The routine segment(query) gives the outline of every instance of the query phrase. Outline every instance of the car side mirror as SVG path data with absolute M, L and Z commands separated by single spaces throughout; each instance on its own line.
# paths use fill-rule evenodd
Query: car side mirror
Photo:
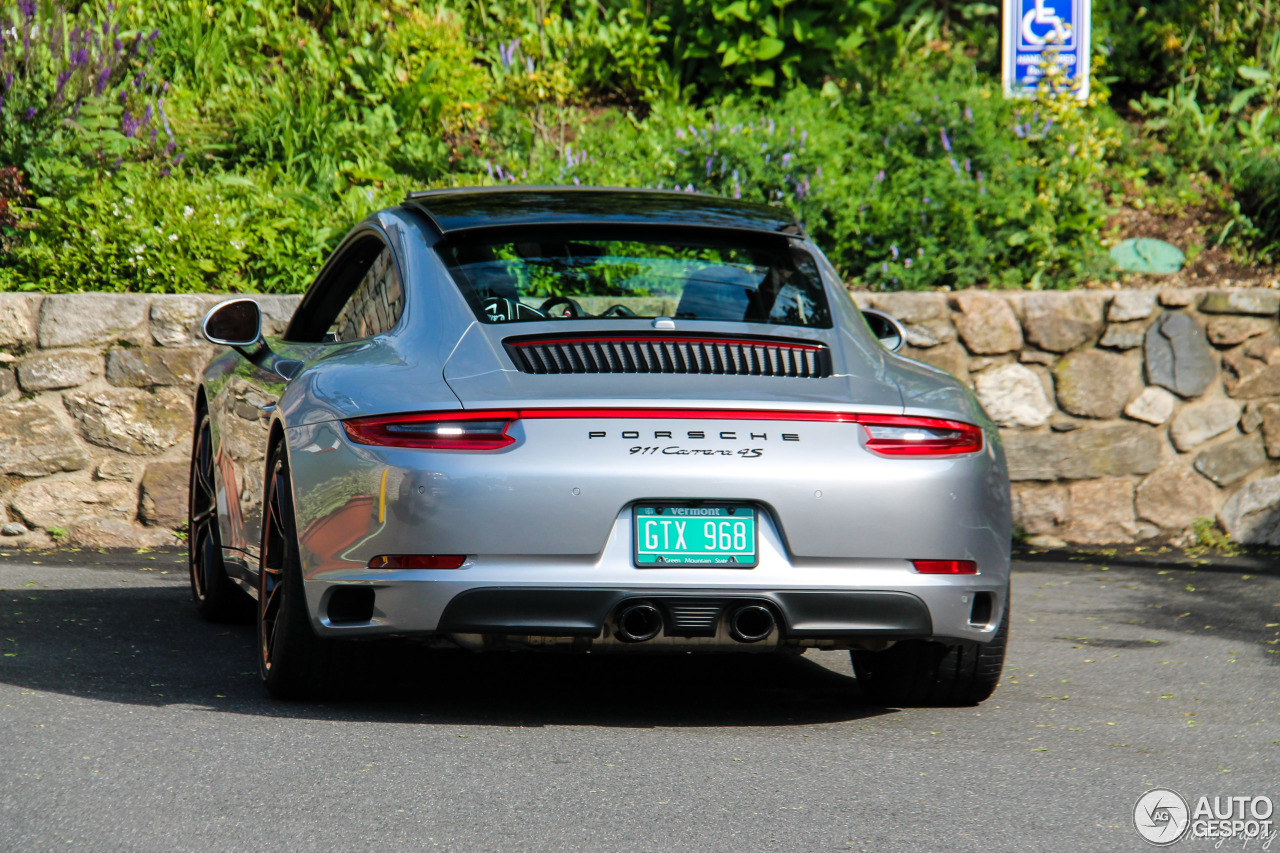
M 206 339 L 215 344 L 242 349 L 255 349 L 262 341 L 262 320 L 260 308 L 253 299 L 237 298 L 220 303 L 209 311 L 204 318 L 202 325 L 202 333 Z
M 873 309 L 862 309 L 861 312 L 868 326 L 873 334 L 885 348 L 896 353 L 904 345 L 906 338 L 905 330 L 899 322 L 889 314 Z

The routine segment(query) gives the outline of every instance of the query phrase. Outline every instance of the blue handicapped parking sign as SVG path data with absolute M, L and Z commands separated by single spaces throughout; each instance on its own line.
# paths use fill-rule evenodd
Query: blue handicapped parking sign
M 1077 95 L 1083 99 L 1088 95 L 1089 67 L 1090 0 L 1004 0 L 1004 27 L 1003 76 L 1006 93 L 1012 95 L 1033 95 L 1040 81 L 1045 51 L 1053 51 L 1057 62 L 1076 87 Z

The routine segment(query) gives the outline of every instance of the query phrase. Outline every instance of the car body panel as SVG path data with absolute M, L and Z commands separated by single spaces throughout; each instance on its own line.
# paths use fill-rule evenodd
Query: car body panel
M 318 283 L 305 297 L 288 331 L 256 355 L 227 350 L 212 360 L 201 382 L 213 422 L 220 531 L 230 574 L 252 592 L 256 579 L 266 455 L 270 436 L 281 436 L 288 456 L 306 594 L 314 628 L 323 635 L 434 635 L 451 601 L 470 590 L 622 591 L 629 595 L 763 596 L 781 609 L 788 594 L 846 595 L 905 591 L 927 606 L 933 638 L 984 640 L 994 635 L 1000 619 L 971 622 L 976 594 L 990 596 L 999 615 L 1007 592 L 1011 526 L 1008 482 L 999 435 L 968 388 L 943 372 L 888 352 L 877 342 L 825 257 L 775 209 L 740 211 L 722 199 L 693 206 L 665 197 L 628 215 L 646 221 L 713 214 L 718 228 L 794 230 L 787 238 L 817 258 L 830 304 L 832 328 L 687 320 L 550 320 L 504 324 L 482 322 L 433 248 L 450 228 L 475 228 L 486 204 L 467 199 L 430 217 L 431 194 L 365 220 L 342 246 L 376 235 L 392 252 L 405 288 L 403 311 L 395 327 L 367 339 L 336 343 L 289 339 L 319 302 Z M 562 334 L 568 331 L 784 338 L 827 347 L 832 375 L 820 378 L 680 374 L 531 374 L 520 371 L 505 345 L 506 338 Z M 631 551 L 631 511 L 638 501 L 726 501 L 754 506 L 759 512 L 761 554 L 756 568 L 636 568 Z M 509 427 L 514 443 L 497 451 L 424 450 L 356 444 L 341 426 L 344 419 L 376 415 L 471 410 L 614 409 L 595 417 L 526 417 Z M 890 458 L 867 450 L 860 424 L 789 420 L 787 413 L 816 411 L 943 418 L 980 425 L 986 438 L 981 452 L 952 457 Z M 370 619 L 338 624 L 325 611 L 333 592 L 352 585 L 377 590 Z M 457 570 L 385 570 L 368 568 L 376 555 L 461 554 L 467 561 Z M 553 193 L 555 210 L 513 209 L 489 222 L 566 221 L 588 215 Z M 973 560 L 977 575 L 923 575 L 912 569 L 911 559 Z M 850 642 L 848 625 L 831 627 L 831 641 Z M 733 412 L 772 412 L 770 421 L 734 416 Z M 700 410 L 676 415 L 630 410 Z

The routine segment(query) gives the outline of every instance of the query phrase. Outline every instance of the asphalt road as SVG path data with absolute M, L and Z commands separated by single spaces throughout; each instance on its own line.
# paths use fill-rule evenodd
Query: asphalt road
M 174 553 L 119 555 L 61 554 L 0 556 L 0 850 L 189 850 L 718 851 L 1107 851 L 1151 849 L 1131 826 L 1134 803 L 1150 787 L 1169 786 L 1185 797 L 1267 794 L 1280 805 L 1280 572 L 1266 557 L 1220 565 L 1131 564 L 1104 554 L 1032 558 L 1017 564 L 1011 645 L 1004 682 L 989 703 L 972 709 L 888 709 L 864 703 L 843 653 L 811 653 L 797 658 L 482 656 L 389 650 L 377 672 L 387 685 L 372 698 L 310 705 L 273 703 L 257 684 L 251 627 L 205 625 L 190 610 L 183 559 Z M 1182 841 L 1174 850 L 1211 850 L 1211 841 Z M 1218 849 L 1264 849 L 1232 840 Z

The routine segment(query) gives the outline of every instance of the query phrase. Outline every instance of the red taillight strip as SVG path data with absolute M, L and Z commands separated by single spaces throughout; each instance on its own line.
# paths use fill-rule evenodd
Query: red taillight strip
M 755 347 L 771 347 L 810 351 L 824 351 L 826 346 L 767 340 L 727 338 L 674 337 L 660 336 L 601 336 L 591 337 L 541 338 L 515 341 L 504 341 L 509 346 L 519 348 L 553 345 L 564 345 L 606 343 L 700 344 L 746 346 Z
M 497 450 L 516 441 L 506 433 L 512 422 L 521 419 L 601 419 L 628 418 L 785 421 L 843 423 L 957 433 L 952 436 L 922 439 L 877 437 L 867 430 L 866 448 L 877 454 L 891 456 L 947 456 L 974 453 L 983 449 L 983 432 L 978 426 L 958 421 L 921 417 L 839 412 L 763 410 L 652 408 L 539 408 L 512 410 L 477 410 L 441 413 L 410 413 L 354 418 L 342 422 L 350 440 L 363 444 L 424 449 Z M 480 434 L 448 436 L 394 432 L 394 426 L 452 422 L 503 422 L 502 429 Z
M 767 410 L 630 408 L 549 408 L 520 410 L 518 416 L 523 419 L 638 418 L 753 420 L 784 420 L 850 423 L 858 422 L 862 416 L 855 413 Z

